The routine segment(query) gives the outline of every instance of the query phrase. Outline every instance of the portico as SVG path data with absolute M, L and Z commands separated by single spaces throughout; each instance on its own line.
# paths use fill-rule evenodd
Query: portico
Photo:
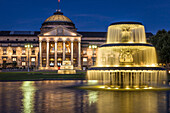
M 81 35 L 66 28 L 61 26 L 59 26 L 45 33 L 40 34 L 39 37 L 39 43 L 40 55 L 39 53 L 40 61 L 40 70 L 58 70 L 62 64 L 63 61 L 71 61 L 72 64 L 76 70 L 80 70 L 81 68 Z

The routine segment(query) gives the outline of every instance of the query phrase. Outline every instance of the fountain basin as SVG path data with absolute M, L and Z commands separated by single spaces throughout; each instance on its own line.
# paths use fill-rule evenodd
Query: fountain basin
M 114 23 L 110 25 L 108 29 L 107 40 L 106 44 L 102 45 L 98 48 L 96 64 L 95 66 L 90 68 L 87 72 L 87 79 L 90 80 L 95 80 L 99 81 L 98 86 L 99 84 L 106 85 L 108 89 L 116 88 L 126 89 L 137 88 L 145 88 L 149 87 L 158 88 L 165 87 L 167 84 L 167 71 L 163 68 L 158 66 L 156 51 L 155 47 L 153 45 L 146 42 L 146 38 L 144 26 L 143 27 L 142 23 L 136 22 L 117 22 L 119 23 Z

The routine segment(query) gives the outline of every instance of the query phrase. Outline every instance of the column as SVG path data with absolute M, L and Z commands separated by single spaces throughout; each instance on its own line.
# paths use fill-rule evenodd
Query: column
M 71 62 L 73 66 L 73 41 L 71 41 Z
M 63 61 L 65 61 L 65 41 L 63 41 Z
M 55 67 L 57 67 L 57 41 L 55 41 Z
M 78 67 L 81 68 L 81 42 L 79 40 L 78 45 Z
M 39 47 L 40 59 L 40 67 L 42 67 L 42 41 L 40 39 L 39 43 Z
M 46 63 L 46 67 L 49 67 L 49 40 L 47 40 L 47 50 Z

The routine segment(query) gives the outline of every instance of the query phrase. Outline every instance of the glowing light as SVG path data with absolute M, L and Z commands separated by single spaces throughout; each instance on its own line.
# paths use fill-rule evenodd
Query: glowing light
M 152 87 L 149 87 L 149 89 L 152 89 Z
M 162 83 L 163 81 L 167 79 L 166 72 L 167 71 L 160 71 L 162 70 L 151 68 L 157 66 L 157 62 L 156 51 L 154 47 L 149 44 L 146 43 L 146 36 L 144 26 L 139 24 L 114 24 L 108 27 L 107 43 L 99 48 L 98 47 L 97 53 L 96 66 L 94 66 L 94 70 L 88 70 L 87 74 L 88 78 L 88 80 L 100 80 L 105 84 L 109 85 L 109 86 L 113 84 L 118 87 L 114 89 L 120 89 L 119 84 L 123 84 L 123 86 L 126 84 L 132 84 L 134 89 L 151 89 L 151 87 L 147 87 L 153 85 Z M 89 45 L 90 50 L 96 48 L 96 46 L 94 45 Z M 124 89 L 130 89 L 129 87 L 125 87 Z M 142 86 L 143 82 L 146 85 Z M 114 68 L 116 67 L 121 67 L 119 68 Z M 160 79 L 156 79 L 154 78 L 159 78 Z M 170 73 L 169 69 L 168 72 Z M 97 68 L 100 67 L 102 68 Z
M 100 88 L 105 88 L 105 86 L 101 86 Z
M 109 86 L 107 89 L 111 89 Z
M 70 34 L 73 36 L 76 36 L 76 34 L 74 33 Z
M 140 88 L 136 88 L 134 89 L 138 89 Z
M 153 64 L 151 65 L 155 67 L 157 65 Z
M 99 81 L 97 80 L 89 80 L 89 82 L 97 83 Z

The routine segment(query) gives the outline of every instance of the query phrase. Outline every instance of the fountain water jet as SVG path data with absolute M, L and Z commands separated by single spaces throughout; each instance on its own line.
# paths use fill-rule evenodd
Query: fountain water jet
M 107 87 L 120 88 L 127 88 L 125 89 L 133 88 L 137 89 L 140 88 L 159 87 L 165 85 L 167 82 L 167 74 L 165 69 L 158 66 L 155 47 L 153 47 L 153 45 L 146 42 L 145 30 L 144 26 L 140 23 L 136 22 L 117 22 L 119 23 L 114 23 L 109 26 L 108 30 L 107 39 L 107 43 L 103 45 L 98 49 L 96 65 L 95 66 L 90 68 L 87 72 L 87 79 L 90 80 L 96 80 L 100 81 L 105 85 L 107 85 Z

